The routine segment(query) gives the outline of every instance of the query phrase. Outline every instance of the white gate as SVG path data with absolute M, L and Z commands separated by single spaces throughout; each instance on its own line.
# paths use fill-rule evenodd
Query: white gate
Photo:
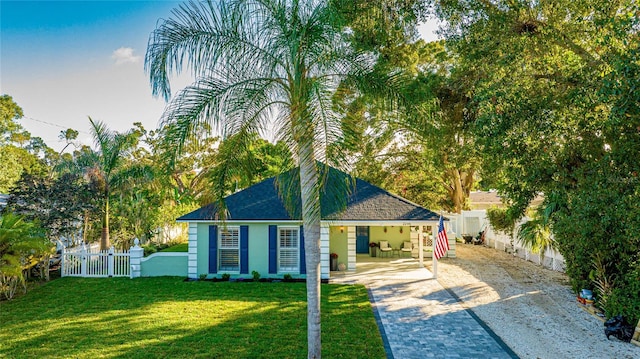
M 64 249 L 62 254 L 61 269 L 61 276 L 86 277 L 130 277 L 130 253 L 127 251 L 115 251 L 113 247 L 106 251 L 93 252 L 83 247 L 80 251 L 68 251 Z

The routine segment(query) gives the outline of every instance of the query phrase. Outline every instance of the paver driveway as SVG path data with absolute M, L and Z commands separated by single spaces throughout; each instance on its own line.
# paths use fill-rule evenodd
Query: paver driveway
M 357 272 L 332 272 L 331 283 L 363 283 L 368 289 L 385 343 L 388 357 L 401 359 L 418 358 L 518 358 L 511 349 L 472 313 L 461 306 L 454 294 L 448 291 L 434 279 L 432 273 L 423 267 L 415 259 L 388 259 L 372 258 L 366 255 L 357 255 Z

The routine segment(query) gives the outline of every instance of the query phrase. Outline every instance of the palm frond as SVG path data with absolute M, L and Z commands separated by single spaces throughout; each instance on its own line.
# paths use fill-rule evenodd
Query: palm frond
M 95 145 L 99 151 L 106 151 L 110 148 L 109 143 L 113 140 L 114 134 L 112 131 L 107 128 L 106 124 L 100 121 L 96 122 L 89 116 L 89 120 L 92 127 L 92 133 L 94 140 Z
M 146 164 L 140 164 L 120 169 L 120 170 L 111 177 L 111 184 L 113 187 L 122 188 L 128 186 L 135 186 L 136 183 L 147 183 L 153 181 L 157 176 L 156 167 Z
M 549 228 L 545 223 L 542 218 L 536 218 L 523 223 L 518 230 L 518 241 L 535 253 L 544 254 L 546 250 L 554 248 L 555 243 L 554 242 Z

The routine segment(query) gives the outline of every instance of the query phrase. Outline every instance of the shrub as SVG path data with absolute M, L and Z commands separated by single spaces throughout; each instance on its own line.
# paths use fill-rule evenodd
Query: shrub
M 610 292 L 609 296 L 604 305 L 604 309 L 608 318 L 617 315 L 621 315 L 625 317 L 629 323 L 636 324 L 640 318 L 640 262 L 635 262 L 635 269 L 628 273 L 621 279 L 621 283 L 613 288 Z
M 145 257 L 157 252 L 159 250 L 153 242 L 149 242 L 144 244 L 141 247 L 143 248 L 144 254 Z
M 252 271 L 253 280 L 255 281 L 259 281 L 260 277 L 260 273 L 254 270 L 255 271 Z
M 494 230 L 501 232 L 508 235 L 512 235 L 515 227 L 515 219 L 511 218 L 508 210 L 503 208 L 492 207 L 487 210 L 487 217 L 490 223 Z
M 292 281 L 292 277 L 291 274 L 284 274 L 283 278 L 285 282 L 287 282 Z
M 18 216 L 12 213 L 5 213 L 0 218 L 0 298 L 12 299 L 20 285 L 26 294 L 25 273 L 44 261 L 45 270 L 48 270 L 49 257 L 54 251 L 54 245 L 44 237 L 44 230 L 32 222 L 25 221 L 22 216 Z
M 568 197 L 554 214 L 552 226 L 558 247 L 565 259 L 567 275 L 571 278 L 572 288 L 577 292 L 584 288 L 594 290 L 598 306 L 603 309 L 608 317 L 620 314 L 631 320 L 637 320 L 640 312 L 639 276 L 640 244 L 640 208 L 637 201 L 637 194 L 640 189 L 640 184 L 634 180 L 621 187 L 620 183 L 625 181 L 624 177 L 617 177 L 608 168 L 607 171 L 593 172 L 593 176 L 585 178 L 585 183 Z
M 230 274 L 226 273 L 224 273 L 221 275 L 221 279 L 224 281 L 229 281 L 230 277 Z

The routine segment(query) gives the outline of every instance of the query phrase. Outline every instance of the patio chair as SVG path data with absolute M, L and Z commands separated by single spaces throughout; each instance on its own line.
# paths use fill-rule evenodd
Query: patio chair
M 379 249 L 380 251 L 381 257 L 383 257 L 384 253 L 389 253 L 392 251 L 392 247 L 389 246 L 389 242 L 385 240 L 381 240 Z
M 404 242 L 403 243 L 403 247 L 402 245 L 401 251 L 403 254 L 404 256 L 404 253 L 409 253 L 409 255 L 410 257 L 413 249 L 413 246 L 411 242 L 410 241 L 406 241 Z

